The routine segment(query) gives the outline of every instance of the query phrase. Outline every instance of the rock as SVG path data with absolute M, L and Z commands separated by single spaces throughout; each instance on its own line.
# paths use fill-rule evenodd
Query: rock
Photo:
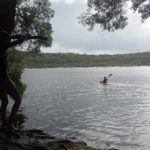
M 99 150 L 88 146 L 87 145 L 85 142 L 79 141 L 76 139 L 62 139 L 54 137 L 51 136 L 45 133 L 41 130 L 36 129 L 26 130 L 28 131 L 22 130 L 18 131 L 20 132 L 12 131 L 8 131 L 0 129 L 0 150 Z M 117 150 L 115 149 L 108 149 L 111 150 Z
M 31 147 L 35 150 L 48 150 L 48 148 L 43 145 L 32 145 Z
M 62 143 L 59 147 L 60 150 L 68 150 L 66 146 L 63 144 Z
M 41 139 L 54 139 L 56 138 L 48 135 L 34 135 L 34 137 Z
M 87 146 L 87 143 L 86 142 L 75 139 L 76 140 L 71 140 L 75 143 L 78 144 L 85 146 Z
M 26 132 L 33 133 L 37 133 L 42 134 L 43 132 L 43 130 L 35 129 L 29 129 L 31 130 L 27 130 Z

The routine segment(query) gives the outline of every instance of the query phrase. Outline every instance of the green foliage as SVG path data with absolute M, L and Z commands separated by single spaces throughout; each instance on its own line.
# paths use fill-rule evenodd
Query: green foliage
M 26 88 L 26 85 L 21 81 L 21 77 L 24 67 L 24 57 L 23 53 L 20 52 L 15 49 L 10 49 L 7 53 L 8 65 L 7 63 L 8 67 L 8 73 L 10 78 L 14 81 L 16 86 L 17 86 L 18 89 L 20 94 L 23 96 L 24 92 Z M 24 123 L 26 119 L 26 117 L 24 116 L 22 108 L 18 111 L 18 112 L 14 121 L 14 126 L 19 129 L 25 128 L 24 127 Z
M 25 64 L 24 64 L 26 68 L 41 68 L 68 67 L 97 67 L 116 66 L 137 66 L 150 65 L 149 57 L 150 59 L 150 53 L 148 52 L 144 52 L 146 53 L 125 54 L 111 55 L 82 55 L 70 53 L 64 54 L 58 53 L 60 54 L 45 54 L 43 53 L 35 55 L 33 53 L 33 55 L 26 53 L 24 53 Z
M 21 79 L 21 75 L 23 71 L 24 67 L 23 62 L 24 64 L 23 60 L 23 56 L 22 53 L 19 52 L 15 49 L 10 49 L 8 52 L 8 72 L 10 77 L 15 83 L 21 95 L 22 93 L 22 96 L 24 92 L 26 87 L 22 82 Z
M 24 128 L 24 124 L 27 118 L 25 116 L 23 112 L 23 111 L 22 107 L 17 114 L 16 117 L 16 119 L 14 125 L 15 127 L 19 129 L 23 129 Z
M 31 40 L 27 42 L 26 41 L 22 48 L 27 48 L 28 50 L 35 51 L 39 51 L 41 46 L 51 46 L 52 42 L 52 28 L 50 23 L 50 19 L 54 16 L 54 11 L 50 8 L 51 4 L 50 4 L 49 0 L 17 0 L 16 12 L 15 23 L 16 21 L 15 33 L 13 34 L 20 34 L 24 35 L 28 34 L 33 36 L 37 36 L 47 37 L 48 39 L 47 41 L 45 40 L 40 39 L 36 40 Z M 21 81 L 21 76 L 23 69 L 23 58 L 22 53 L 21 53 L 14 49 L 10 49 L 8 52 L 8 70 L 10 78 L 15 82 L 21 94 L 23 94 L 24 90 L 25 90 L 25 86 Z
M 98 26 L 99 24 L 101 28 L 105 30 L 112 31 L 120 29 L 122 29 L 127 25 L 127 21 L 128 19 L 126 16 L 127 8 L 134 10 L 132 11 L 137 12 L 141 15 L 142 21 L 149 18 L 150 16 L 150 1 L 148 0 L 88 0 L 87 7 L 88 7 L 87 9 L 84 13 L 83 12 L 79 18 L 81 23 L 84 25 L 85 25 L 89 26 L 89 30 L 92 30 L 97 23 Z M 129 2 L 131 5 L 131 7 L 129 8 Z
M 39 51 L 41 46 L 51 46 L 52 42 L 52 28 L 50 23 L 50 19 L 54 16 L 54 11 L 50 8 L 51 4 L 50 4 L 49 0 L 19 0 L 17 1 L 16 14 L 16 24 L 15 33 L 24 35 L 29 34 L 33 36 L 37 36 L 35 35 L 46 37 L 49 39 L 47 40 L 40 40 L 42 39 L 36 40 L 31 40 L 25 44 L 28 50 L 32 50 Z

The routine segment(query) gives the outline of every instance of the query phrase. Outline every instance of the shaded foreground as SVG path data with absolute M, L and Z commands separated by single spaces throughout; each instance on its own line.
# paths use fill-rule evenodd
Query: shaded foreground
M 34 129 L 30 130 L 19 130 L 14 132 L 9 132 L 3 129 L 0 129 L 0 150 L 102 150 L 100 149 L 95 149 L 91 147 L 87 146 L 87 145 L 85 142 L 79 141 L 76 139 L 62 139 L 51 136 L 45 133 L 41 130 Z M 117 149 L 109 148 L 111 149 L 106 149 L 109 150 L 115 150 Z M 106 150 L 105 148 L 104 150 Z

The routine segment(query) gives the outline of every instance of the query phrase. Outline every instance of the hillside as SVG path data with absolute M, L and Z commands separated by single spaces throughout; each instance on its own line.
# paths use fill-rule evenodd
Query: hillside
M 150 52 L 145 52 L 143 53 L 136 53 L 126 54 L 108 55 L 85 55 L 87 54 L 82 55 L 78 54 L 70 53 L 65 54 L 61 53 L 52 54 L 48 53 L 41 53 L 37 54 L 25 53 L 23 54 L 25 59 L 25 67 L 28 68 L 42 68 L 61 67 L 97 67 L 104 66 L 102 67 L 109 66 L 149 66 L 150 64 Z

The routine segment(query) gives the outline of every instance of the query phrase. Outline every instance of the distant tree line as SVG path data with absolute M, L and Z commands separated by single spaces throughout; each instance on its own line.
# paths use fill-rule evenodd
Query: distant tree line
M 41 53 L 34 55 L 36 54 L 30 54 L 26 52 L 23 52 L 24 58 L 24 66 L 27 68 L 45 68 L 64 67 L 98 67 L 117 66 L 141 66 L 145 65 L 148 66 L 150 65 L 150 52 L 140 53 L 125 54 L 109 55 L 87 55 L 85 54 L 83 55 L 71 53 L 62 54 L 64 53 L 48 54 Z

